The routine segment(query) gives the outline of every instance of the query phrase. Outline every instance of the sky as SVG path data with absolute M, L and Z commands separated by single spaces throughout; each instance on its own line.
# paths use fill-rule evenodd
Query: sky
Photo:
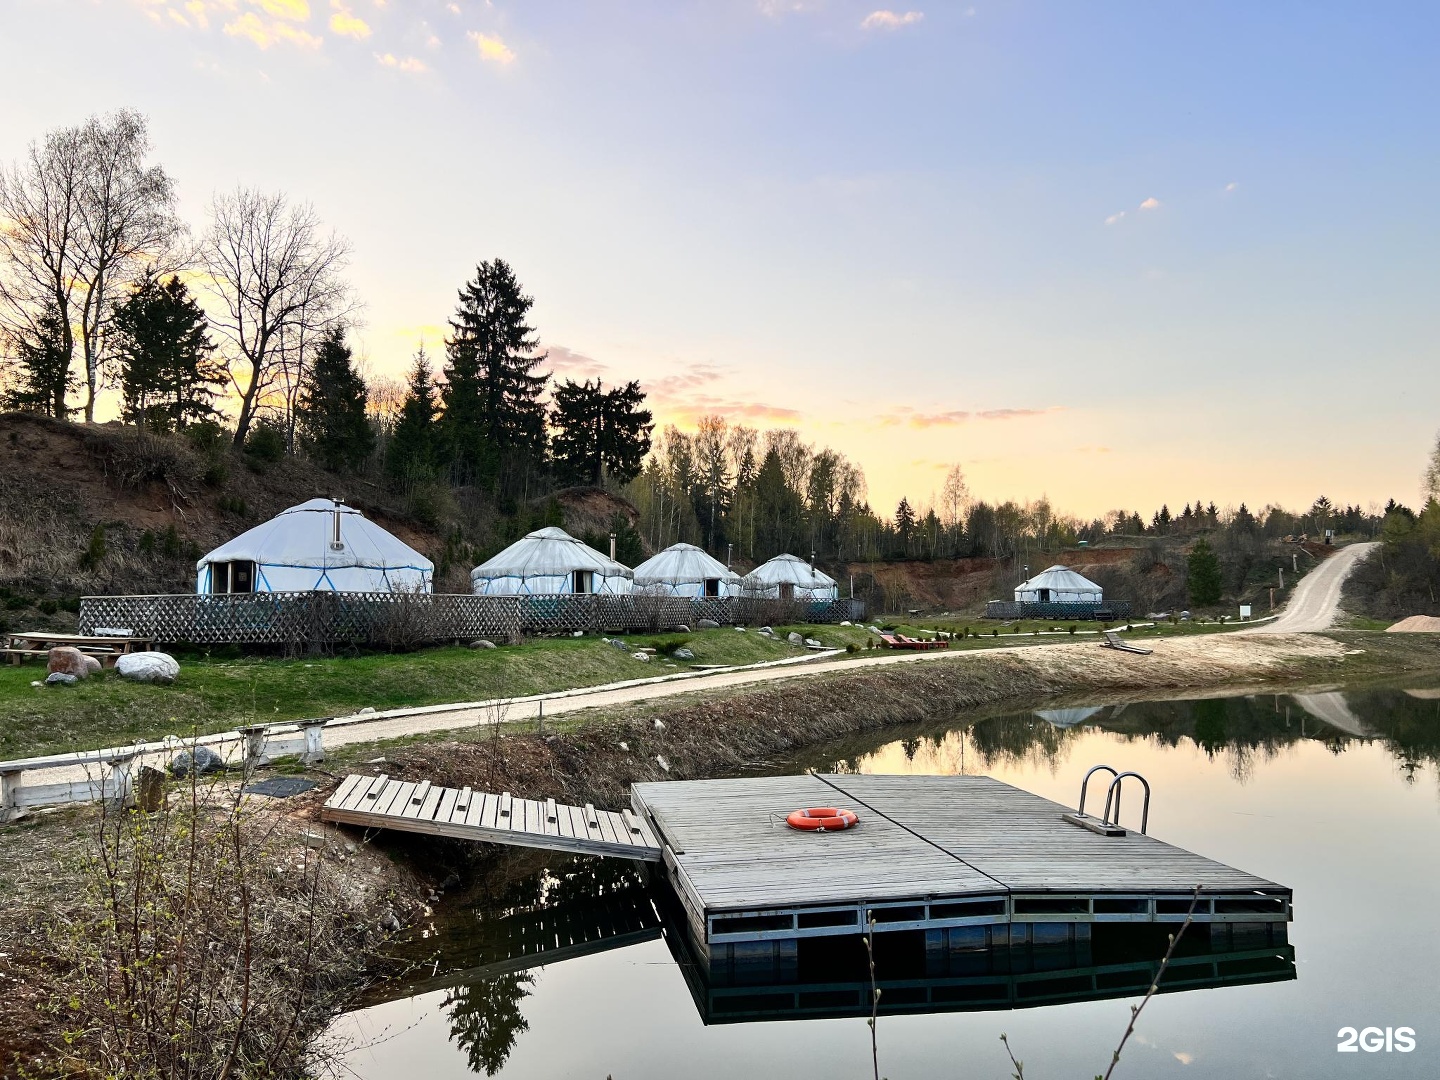
M 876 509 L 931 500 L 956 462 L 980 499 L 1050 499 L 1058 510 L 1084 516 L 1200 500 L 1225 505 L 1415 502 L 1425 458 L 1440 426 L 1440 200 L 1440 6 L 1229 2 L 1177 5 L 986 2 L 877 7 L 874 0 L 756 0 L 490 3 L 476 0 L 0 0 L 0 55 L 6 57 L 0 159 L 14 159 L 47 130 L 123 105 L 148 114 L 156 157 L 178 181 L 185 220 L 201 230 L 212 194 L 246 184 L 306 201 L 354 246 L 349 276 L 365 307 L 355 339 L 373 374 L 400 378 L 421 340 L 438 356 L 457 290 L 483 259 L 505 258 L 535 301 L 533 320 L 558 376 L 642 381 L 660 423 L 691 427 L 707 412 L 759 427 L 790 426 L 862 464 Z

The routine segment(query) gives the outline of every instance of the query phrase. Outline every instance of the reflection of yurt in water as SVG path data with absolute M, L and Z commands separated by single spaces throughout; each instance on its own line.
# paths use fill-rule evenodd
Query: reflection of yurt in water
M 607 593 L 629 593 L 632 589 L 632 571 L 595 550 L 557 527 L 547 527 L 529 534 L 470 572 L 474 594 L 537 595 Z
M 1103 705 L 1094 707 L 1079 707 L 1058 709 L 1036 710 L 1035 715 L 1057 728 L 1063 729 L 1073 727 L 1090 719 L 1103 711 Z
M 274 518 L 247 531 L 208 553 L 197 564 L 197 594 L 321 591 L 350 592 L 430 592 L 434 563 L 352 508 L 331 499 L 317 498 L 287 509 Z

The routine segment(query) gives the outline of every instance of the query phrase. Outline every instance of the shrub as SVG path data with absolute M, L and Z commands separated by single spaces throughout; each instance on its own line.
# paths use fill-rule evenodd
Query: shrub
M 80 609 L 80 598 L 76 596 L 74 597 L 62 597 L 58 602 L 58 607 L 62 610 L 72 613 L 78 613 Z
M 80 561 L 81 568 L 89 570 L 94 569 L 105 559 L 107 551 L 105 527 L 101 524 L 97 524 L 92 531 L 91 537 L 86 550 L 82 555 Z
M 59 606 L 56 600 L 47 598 L 38 602 L 37 607 L 44 615 L 55 615 Z
M 172 522 L 167 528 L 161 539 L 161 553 L 168 558 L 176 558 L 182 554 L 182 546 L 176 528 Z
M 992 637 L 998 637 L 999 632 L 999 628 L 997 627 L 992 629 Z
M 1068 627 L 1068 633 L 1073 636 L 1076 632 L 1077 628 L 1076 624 L 1071 623 Z
M 261 423 L 252 429 L 245 440 L 244 448 L 247 456 L 255 462 L 272 463 L 280 461 L 284 456 L 286 449 L 286 440 L 282 431 L 271 423 Z
M 155 547 L 155 537 L 151 530 L 147 529 L 143 531 L 136 547 L 140 555 L 149 556 L 153 554 Z
M 13 595 L 4 599 L 4 607 L 9 610 L 19 610 L 30 606 L 30 600 L 26 597 L 18 595 Z
M 846 650 L 847 654 L 855 654 L 858 650 L 856 645 L 854 642 L 846 643 Z
M 668 656 L 689 643 L 690 639 L 684 636 L 674 636 L 656 639 L 654 646 L 659 654 Z

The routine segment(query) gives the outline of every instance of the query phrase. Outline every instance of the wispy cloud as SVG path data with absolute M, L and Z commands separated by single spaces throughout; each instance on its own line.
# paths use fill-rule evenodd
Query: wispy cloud
M 686 371 L 651 381 L 641 380 L 656 415 L 663 421 L 691 427 L 703 416 L 721 414 L 732 420 L 745 420 L 758 423 L 794 423 L 804 418 L 799 410 L 776 405 L 772 403 L 738 399 L 716 391 L 714 384 L 724 378 L 727 372 L 714 364 L 701 363 L 690 366 Z
M 285 20 L 304 22 L 310 19 L 310 11 L 308 0 L 252 0 L 252 5 L 258 7 L 269 15 Z
M 423 61 L 413 56 L 397 57 L 390 53 L 375 53 L 375 59 L 381 66 L 407 73 L 418 74 L 428 71 L 428 65 Z
M 866 31 L 879 30 L 894 30 L 904 26 L 912 25 L 921 22 L 924 18 L 924 13 L 919 11 L 908 11 L 901 13 L 889 10 L 877 10 L 866 16 L 861 23 L 861 29 Z
M 546 366 L 556 378 L 564 378 L 575 380 L 599 379 L 610 374 L 609 366 L 593 358 L 559 345 L 551 345 L 546 348 L 547 357 Z
M 1005 408 L 976 411 L 954 410 L 927 412 L 903 406 L 893 409 L 879 417 L 878 422 L 881 426 L 906 426 L 921 430 L 937 427 L 955 427 L 974 421 L 999 421 L 1040 416 L 1064 410 L 1060 405 L 1047 408 Z
M 495 63 L 504 66 L 511 64 L 516 58 L 515 53 L 497 36 L 490 36 L 477 31 L 470 31 L 466 36 L 475 43 L 480 57 L 483 62 Z
M 1162 205 L 1159 200 L 1153 196 L 1147 198 L 1140 204 L 1139 209 L 1144 210 L 1153 210 L 1158 208 Z
M 1224 188 L 1224 193 L 1232 193 L 1237 190 L 1239 186 L 1238 182 L 1233 181 L 1226 184 Z
M 1122 210 L 1108 216 L 1105 220 L 1105 225 L 1114 225 L 1121 221 L 1126 215 L 1126 211 Z
M 359 41 L 371 36 L 372 30 L 368 23 L 356 15 L 340 0 L 332 0 L 332 6 L 335 10 L 329 21 L 330 29 L 336 34 Z
M 224 33 L 230 36 L 248 39 L 260 49 L 267 49 L 277 43 L 286 43 L 305 49 L 318 49 L 322 43 L 322 39 L 297 26 L 279 19 L 268 21 L 261 18 L 253 11 L 248 11 L 224 26 Z

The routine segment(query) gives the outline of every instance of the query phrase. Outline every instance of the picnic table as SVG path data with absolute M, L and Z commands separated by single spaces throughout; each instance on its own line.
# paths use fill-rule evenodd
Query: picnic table
M 51 648 L 62 646 L 72 647 L 96 657 L 106 666 L 113 666 L 121 655 L 138 651 L 149 651 L 153 646 L 153 638 L 136 635 L 81 635 L 47 631 L 10 632 L 0 637 L 4 644 L 0 649 L 0 656 L 7 657 L 13 666 L 30 657 L 46 657 Z

